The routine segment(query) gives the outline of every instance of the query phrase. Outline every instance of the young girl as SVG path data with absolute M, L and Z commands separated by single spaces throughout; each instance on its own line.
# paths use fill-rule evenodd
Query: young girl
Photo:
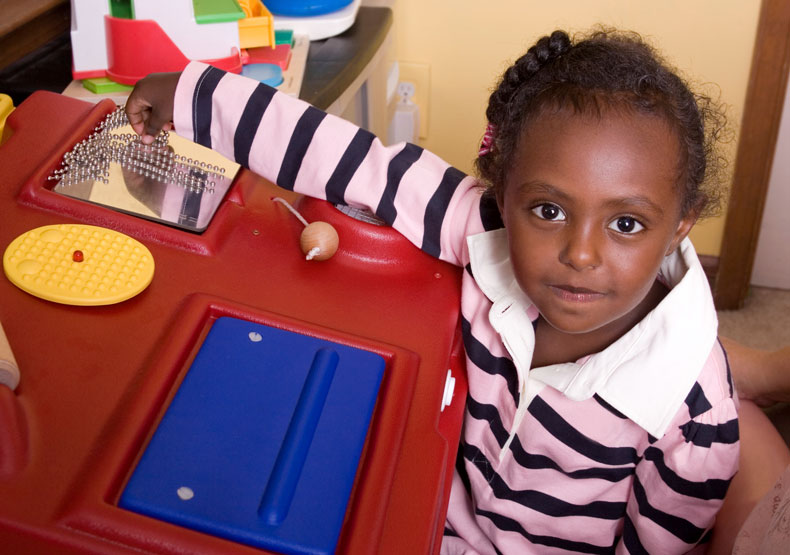
M 696 96 L 637 36 L 599 32 L 574 43 L 564 31 L 542 38 L 507 70 L 491 96 L 487 113 L 489 124 L 477 164 L 482 180 L 466 175 L 414 144 L 385 147 L 369 133 L 254 81 L 193 62 L 179 75 L 154 75 L 138 83 L 125 108 L 131 122 L 146 143 L 172 120 L 178 133 L 221 152 L 285 188 L 339 203 L 368 207 L 427 253 L 465 268 L 461 309 L 469 387 L 460 455 L 447 517 L 442 553 L 685 552 L 706 541 L 739 460 L 736 403 L 724 353 L 716 338 L 717 319 L 705 276 L 687 234 L 696 220 L 716 202 L 716 187 L 708 185 L 715 117 L 709 101 Z

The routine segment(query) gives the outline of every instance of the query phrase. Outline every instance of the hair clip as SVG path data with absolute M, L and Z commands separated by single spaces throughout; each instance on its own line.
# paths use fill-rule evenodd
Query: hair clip
M 486 129 L 482 140 L 480 146 L 478 153 L 478 157 L 484 156 L 491 152 L 493 145 L 495 126 L 489 122 L 486 127 Z

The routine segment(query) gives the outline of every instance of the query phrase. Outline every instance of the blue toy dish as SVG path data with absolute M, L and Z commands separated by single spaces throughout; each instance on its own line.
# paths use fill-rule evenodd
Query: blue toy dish
M 339 10 L 350 4 L 352 0 L 267 0 L 266 5 L 270 12 L 275 15 L 286 16 L 305 17 L 321 15 Z

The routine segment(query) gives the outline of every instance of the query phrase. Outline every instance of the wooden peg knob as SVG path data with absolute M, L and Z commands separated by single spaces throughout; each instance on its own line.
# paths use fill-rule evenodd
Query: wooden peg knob
M 334 227 L 325 222 L 317 221 L 307 225 L 301 234 L 300 239 L 300 246 L 302 251 L 306 256 L 308 260 L 325 260 L 333 256 L 338 247 L 339 239 L 338 234 Z

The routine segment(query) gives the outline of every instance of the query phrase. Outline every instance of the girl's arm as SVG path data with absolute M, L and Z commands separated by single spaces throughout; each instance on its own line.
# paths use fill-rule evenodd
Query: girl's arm
M 687 398 L 684 412 L 665 435 L 647 448 L 636 468 L 634 482 L 627 506 L 625 524 L 621 539 L 617 547 L 617 553 L 685 553 L 701 542 L 707 540 L 730 483 L 738 468 L 739 446 L 739 433 L 735 399 L 728 387 L 701 387 L 698 383 Z
M 182 72 L 175 94 L 173 121 L 179 134 L 221 153 L 284 188 L 332 202 L 368 208 L 429 254 L 458 265 L 467 264 L 465 236 L 500 225 L 493 201 L 482 199 L 478 182 L 419 146 L 403 143 L 387 147 L 369 132 L 256 81 L 193 62 Z

